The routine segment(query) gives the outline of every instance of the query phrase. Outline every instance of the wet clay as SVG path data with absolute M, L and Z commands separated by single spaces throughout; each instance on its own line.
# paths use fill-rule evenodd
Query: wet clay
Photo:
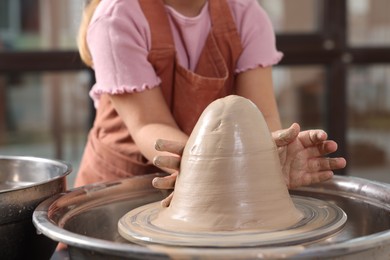
M 303 215 L 295 206 L 289 194 L 282 175 L 280 162 L 276 146 L 262 114 L 252 102 L 242 97 L 232 95 L 213 102 L 205 110 L 198 121 L 186 145 L 181 162 L 181 170 L 176 182 L 174 195 L 169 207 L 161 209 L 156 218 L 152 220 L 152 224 L 165 230 L 177 230 L 192 232 L 232 231 L 248 230 L 265 231 L 278 230 L 293 226 L 301 220 Z

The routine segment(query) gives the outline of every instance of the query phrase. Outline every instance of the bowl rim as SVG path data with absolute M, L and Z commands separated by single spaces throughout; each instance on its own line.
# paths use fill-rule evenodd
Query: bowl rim
M 16 188 L 6 189 L 2 189 L 0 190 L 0 194 L 3 194 L 16 191 L 23 190 L 33 187 L 51 182 L 65 177 L 71 173 L 73 169 L 72 165 L 69 163 L 65 161 L 57 159 L 52 159 L 40 157 L 30 156 L 22 156 L 4 155 L 0 155 L 0 161 L 5 160 L 9 160 L 32 161 L 36 162 L 49 163 L 53 165 L 62 166 L 60 167 L 65 169 L 64 170 L 61 174 L 50 179 L 37 182 L 32 183 L 34 184 L 29 184 L 21 186 Z

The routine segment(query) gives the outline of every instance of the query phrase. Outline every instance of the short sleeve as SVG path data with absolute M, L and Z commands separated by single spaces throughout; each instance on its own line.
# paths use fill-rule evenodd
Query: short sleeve
M 139 1 L 124 1 L 116 0 L 114 5 L 111 1 L 102 1 L 97 10 L 89 27 L 87 35 L 87 39 L 92 58 L 96 79 L 96 83 L 90 91 L 90 96 L 94 99 L 96 107 L 101 94 L 116 94 L 138 92 L 160 85 L 160 80 L 147 58 L 149 52 L 150 40 L 150 31 L 146 20 L 138 4 L 131 4 Z
M 233 0 L 233 16 L 235 16 L 236 22 L 240 35 L 243 48 L 243 52 L 239 58 L 236 69 L 236 73 L 238 73 L 258 67 L 265 67 L 277 64 L 282 59 L 283 54 L 276 49 L 275 31 L 267 14 L 256 0 L 239 0 L 235 1 Z

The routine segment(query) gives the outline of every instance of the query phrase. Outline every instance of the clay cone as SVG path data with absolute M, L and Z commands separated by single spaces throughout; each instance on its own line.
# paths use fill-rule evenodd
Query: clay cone
M 166 230 L 175 230 L 197 232 L 245 230 L 262 230 L 266 231 L 279 230 L 292 226 L 301 220 L 303 214 L 296 209 L 290 197 L 282 175 L 280 163 L 276 147 L 262 114 L 254 104 L 247 99 L 237 96 L 229 96 L 218 100 L 209 105 L 201 116 L 191 135 L 183 153 L 181 164 L 181 171 L 176 182 L 174 195 L 169 207 L 162 210 L 151 223 Z

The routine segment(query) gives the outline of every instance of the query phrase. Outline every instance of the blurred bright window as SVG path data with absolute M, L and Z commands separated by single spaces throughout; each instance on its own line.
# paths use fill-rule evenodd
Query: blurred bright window
M 390 0 L 347 0 L 348 16 L 348 40 L 351 46 L 359 47 L 382 46 L 390 45 Z
M 321 19 L 322 1 L 320 0 L 293 0 L 295 1 L 287 0 L 257 0 L 260 4 L 267 12 L 273 24 L 274 28 L 277 33 L 312 33 L 318 31 L 319 29 Z
M 77 48 L 75 39 L 80 19 L 84 1 L 75 0 L 0 0 L 0 42 L 1 50 L 19 50 L 23 51 L 28 50 L 42 50 L 53 49 L 60 50 Z

